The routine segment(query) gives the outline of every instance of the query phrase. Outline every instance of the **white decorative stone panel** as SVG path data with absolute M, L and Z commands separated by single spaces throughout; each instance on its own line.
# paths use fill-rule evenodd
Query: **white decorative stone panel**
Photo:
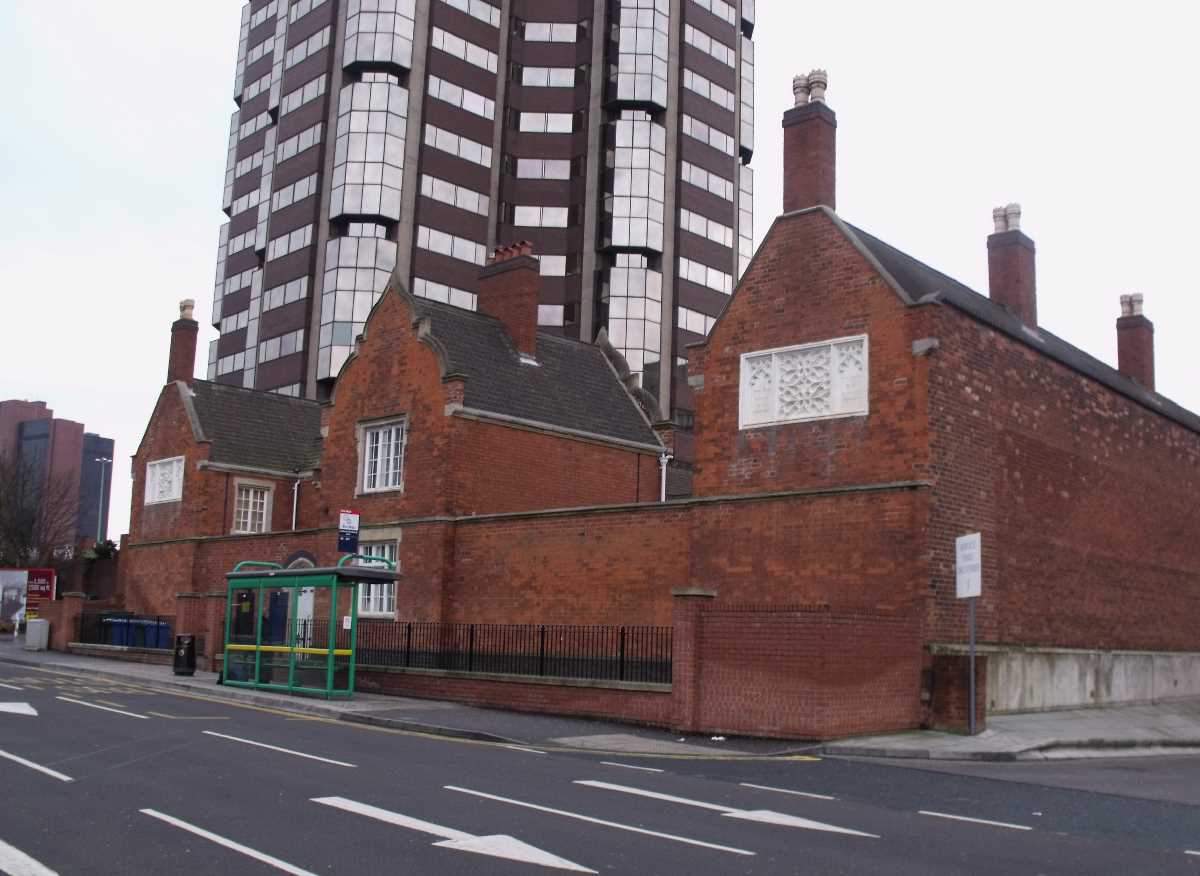
M 741 363 L 739 414 L 740 427 L 745 428 L 835 417 L 866 415 L 868 408 L 868 341 L 865 335 L 744 354 Z

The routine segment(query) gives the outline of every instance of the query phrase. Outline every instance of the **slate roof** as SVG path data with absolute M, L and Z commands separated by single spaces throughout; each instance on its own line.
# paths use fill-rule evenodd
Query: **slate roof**
M 1200 433 L 1200 416 L 1143 386 L 1110 366 L 1041 327 L 1034 331 L 1027 327 L 1008 309 L 955 280 L 858 228 L 847 224 L 848 229 L 893 278 L 915 303 L 931 295 L 1000 332 L 1037 350 L 1066 366 L 1093 379 L 1120 394 L 1154 411 L 1195 432 Z
M 537 336 L 537 365 L 523 363 L 502 323 L 494 317 L 422 298 L 412 297 L 415 316 L 430 319 L 432 339 L 444 354 L 447 372 L 465 377 L 464 407 L 635 443 L 657 446 L 661 444 L 641 411 L 619 380 L 602 349 L 594 345 L 539 332 Z
M 320 431 L 320 406 L 317 402 L 195 379 L 189 399 L 204 438 L 212 442 L 211 462 L 288 472 L 296 470 L 309 471 L 318 465 L 322 446 Z

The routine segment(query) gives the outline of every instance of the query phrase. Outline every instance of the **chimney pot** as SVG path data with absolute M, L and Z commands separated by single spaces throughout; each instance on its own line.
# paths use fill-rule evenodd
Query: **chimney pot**
M 182 299 L 179 304 L 180 318 L 190 320 L 194 318 L 193 313 L 195 305 L 195 299 Z
M 793 77 L 792 87 L 794 98 L 794 106 L 803 106 L 809 103 L 810 94 L 808 77 L 804 75 L 798 75 Z
M 1015 203 L 1009 203 L 1005 208 L 1006 219 L 1007 223 L 1007 230 L 1012 231 L 1020 231 L 1021 208 L 1019 204 Z
M 1002 233 L 1008 230 L 1006 211 L 1004 207 L 995 207 L 992 212 L 994 225 L 994 233 Z
M 815 103 L 825 103 L 825 93 L 829 82 L 827 70 L 822 69 L 813 69 L 808 75 L 808 82 L 811 101 Z

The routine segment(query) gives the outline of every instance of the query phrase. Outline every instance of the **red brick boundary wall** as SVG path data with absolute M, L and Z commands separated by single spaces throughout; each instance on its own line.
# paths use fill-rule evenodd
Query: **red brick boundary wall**
M 969 732 L 969 656 L 957 654 L 935 654 L 933 658 L 932 705 L 929 723 L 932 729 L 963 733 Z M 987 703 L 987 656 L 977 654 L 975 670 L 976 680 L 976 732 L 982 732 L 986 727 Z
M 921 724 L 920 692 L 922 655 L 919 620 L 913 611 L 842 610 L 825 605 L 769 606 L 701 606 L 698 614 L 694 717 L 686 730 L 787 738 L 818 739 L 915 729 Z

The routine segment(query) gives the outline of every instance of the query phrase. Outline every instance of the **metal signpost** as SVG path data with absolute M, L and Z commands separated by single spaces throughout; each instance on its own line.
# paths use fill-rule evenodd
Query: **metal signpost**
M 975 673 L 976 653 L 976 601 L 981 595 L 982 574 L 981 555 L 981 533 L 975 533 L 957 537 L 956 542 L 956 598 L 968 599 L 969 630 L 969 734 L 974 735 L 976 731 L 976 677 Z
M 339 516 L 338 551 L 342 553 L 355 554 L 358 550 L 358 543 L 360 524 L 360 516 L 356 511 L 349 509 L 340 509 Z

